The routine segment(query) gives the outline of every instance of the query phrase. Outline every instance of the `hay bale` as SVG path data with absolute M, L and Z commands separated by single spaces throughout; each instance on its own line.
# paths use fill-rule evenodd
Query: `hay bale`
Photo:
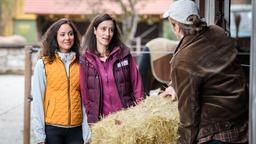
M 178 126 L 178 119 L 179 119 L 177 107 L 177 102 L 172 102 L 169 98 L 165 98 L 158 96 L 147 97 L 143 102 L 134 107 L 114 113 L 94 124 L 92 128 L 92 138 L 91 144 L 165 144 L 176 143 L 176 139 L 177 137 L 176 133 Z

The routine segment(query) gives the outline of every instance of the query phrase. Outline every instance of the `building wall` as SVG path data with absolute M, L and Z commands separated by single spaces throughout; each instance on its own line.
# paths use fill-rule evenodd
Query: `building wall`
M 24 68 L 24 49 L 22 48 L 0 48 L 0 74 L 23 74 Z
M 21 47 L 0 47 L 0 74 L 24 74 L 25 66 L 25 51 L 24 47 L 20 46 Z M 37 57 L 37 53 L 33 53 L 32 56 L 32 61 L 33 65 L 36 63 Z M 33 69 L 34 66 L 32 66 Z
M 234 4 L 251 4 L 251 0 L 231 0 L 231 3 Z
M 30 44 L 34 44 L 38 42 L 36 27 L 36 21 L 35 23 L 36 16 L 33 14 L 28 14 L 24 13 L 24 0 L 16 0 L 15 10 L 14 21 L 12 26 L 13 28 L 13 34 L 20 35 L 26 38 L 28 43 Z
M 30 20 L 16 19 L 14 23 L 14 34 L 20 35 L 26 38 L 27 42 L 27 43 L 32 44 L 38 43 L 36 42 L 38 41 L 36 29 L 36 24 L 34 20 Z

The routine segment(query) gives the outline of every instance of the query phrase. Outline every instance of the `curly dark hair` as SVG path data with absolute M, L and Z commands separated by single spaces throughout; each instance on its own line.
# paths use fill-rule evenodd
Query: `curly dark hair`
M 70 25 L 73 30 L 74 36 L 74 43 L 72 47 L 71 46 L 71 51 L 75 52 L 76 54 L 76 60 L 78 61 L 80 56 L 79 52 L 80 48 L 80 34 L 77 29 L 73 22 L 70 19 L 66 18 L 62 18 L 55 22 L 48 28 L 46 32 L 43 36 L 43 38 L 41 42 L 41 48 L 42 48 L 40 56 L 42 57 L 46 57 L 49 63 L 51 63 L 54 61 L 56 52 L 59 51 L 59 48 L 57 40 L 57 35 L 58 31 L 61 26 L 61 25 L 66 24 Z
M 109 44 L 108 49 L 110 52 L 112 51 L 114 47 L 119 46 L 124 46 L 123 42 L 121 41 L 121 37 L 120 30 L 116 22 L 110 15 L 105 13 L 106 14 L 101 14 L 96 16 L 92 21 L 89 26 L 83 39 L 82 49 L 87 50 L 88 50 L 94 54 L 99 55 L 99 53 L 97 50 L 97 42 L 96 37 L 94 33 L 94 29 L 98 29 L 97 28 L 101 22 L 109 20 L 113 21 L 114 25 L 114 33 L 112 38 Z

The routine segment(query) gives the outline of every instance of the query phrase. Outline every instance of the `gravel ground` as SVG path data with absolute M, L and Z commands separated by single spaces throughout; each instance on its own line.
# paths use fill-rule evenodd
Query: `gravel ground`
M 23 127 L 24 99 L 24 76 L 22 75 L 0 75 L 0 144 L 22 144 L 23 142 Z M 31 144 L 35 143 L 33 142 L 33 136 L 31 136 Z

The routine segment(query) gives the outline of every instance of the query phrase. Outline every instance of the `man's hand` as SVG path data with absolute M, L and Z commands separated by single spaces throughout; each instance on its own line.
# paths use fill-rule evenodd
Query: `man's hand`
M 160 94 L 160 96 L 167 97 L 171 97 L 171 100 L 174 101 L 176 100 L 176 93 L 173 87 L 172 86 L 168 86 L 165 90 L 165 91 Z

